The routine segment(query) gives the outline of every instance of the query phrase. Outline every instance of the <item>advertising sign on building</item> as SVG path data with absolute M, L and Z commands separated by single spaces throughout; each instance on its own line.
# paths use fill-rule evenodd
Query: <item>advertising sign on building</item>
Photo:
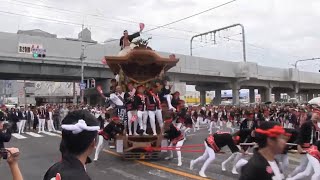
M 33 44 L 23 43 L 19 43 L 18 46 L 18 53 L 29 54 L 35 54 L 33 53 L 41 54 L 45 54 L 46 52 L 46 48 L 45 50 L 41 44 Z

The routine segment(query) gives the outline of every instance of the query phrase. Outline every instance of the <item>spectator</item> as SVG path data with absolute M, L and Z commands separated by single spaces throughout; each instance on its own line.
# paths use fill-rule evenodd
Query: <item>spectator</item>
M 253 156 L 246 165 L 242 168 L 242 172 L 239 180 L 256 180 L 259 174 L 260 179 L 267 180 L 271 180 L 275 179 L 280 180 L 284 179 L 284 176 L 280 170 L 279 166 L 275 158 L 276 155 L 282 153 L 286 145 L 285 130 L 278 123 L 274 122 L 263 122 L 258 129 L 255 130 L 255 134 L 256 142 L 258 145 L 258 149 Z
M 62 156 L 62 161 L 55 164 L 49 168 L 44 177 L 44 180 L 50 180 L 56 176 L 60 176 L 62 180 L 64 179 L 73 180 L 90 180 L 90 178 L 86 172 L 85 165 L 88 161 L 89 155 L 94 151 L 95 147 L 95 139 L 97 135 L 97 131 L 100 129 L 99 124 L 95 117 L 86 110 L 77 110 L 69 113 L 62 122 L 61 129 L 62 127 L 62 139 L 60 145 L 60 149 Z
M 14 180 L 23 180 L 23 177 L 19 168 L 18 163 L 18 158 L 20 154 L 18 148 L 7 148 L 7 162 L 11 171 L 11 172 L 13 179 Z

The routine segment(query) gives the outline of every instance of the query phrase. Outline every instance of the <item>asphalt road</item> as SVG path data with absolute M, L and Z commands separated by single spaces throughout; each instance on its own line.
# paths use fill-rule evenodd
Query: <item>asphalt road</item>
M 190 179 L 201 179 L 198 172 L 203 164 L 198 164 L 193 171 L 189 170 L 189 166 L 190 160 L 199 157 L 202 153 L 194 152 L 183 152 L 183 165 L 180 167 L 177 166 L 177 159 L 166 161 L 167 160 L 151 161 L 127 161 L 122 159 L 115 153 L 111 150 L 105 149 L 100 155 L 99 161 L 91 163 L 87 167 L 87 171 L 92 179 L 97 180 L 111 179 L 124 180 L 148 180 L 152 179 L 156 180 L 171 179 L 179 180 Z M 22 135 L 27 138 L 22 139 L 12 138 L 11 142 L 7 143 L 5 147 L 17 147 L 20 149 L 21 153 L 19 164 L 25 180 L 41 180 L 43 177 L 46 171 L 51 165 L 60 160 L 60 155 L 58 150 L 60 139 L 59 134 L 42 134 L 41 137 L 34 137 L 27 134 Z M 214 162 L 209 167 L 206 173 L 211 179 L 220 180 L 234 180 L 238 178 L 238 175 L 233 175 L 230 171 L 224 172 L 221 171 L 221 162 L 230 154 L 226 148 L 226 154 L 218 154 Z M 192 132 L 185 143 L 185 145 L 190 144 L 201 144 L 208 133 L 206 129 L 203 129 L 196 133 Z M 2 160 L 0 163 L 0 180 L 10 180 L 11 178 L 10 171 L 6 162 Z M 298 162 L 298 157 L 291 157 L 290 172 Z M 228 167 L 231 169 L 231 163 Z

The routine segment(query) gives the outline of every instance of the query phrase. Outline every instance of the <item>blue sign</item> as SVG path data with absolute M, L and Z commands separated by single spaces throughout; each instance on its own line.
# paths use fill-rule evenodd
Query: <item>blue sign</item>
M 86 89 L 87 84 L 85 83 L 80 83 L 79 86 L 80 86 L 80 90 L 82 90 Z

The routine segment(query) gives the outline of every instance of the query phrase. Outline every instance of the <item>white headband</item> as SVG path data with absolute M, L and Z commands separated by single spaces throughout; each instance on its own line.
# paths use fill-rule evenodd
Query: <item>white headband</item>
M 81 119 L 77 122 L 79 123 L 73 124 L 67 124 L 61 125 L 62 129 L 70 131 L 72 131 L 73 134 L 78 134 L 85 130 L 88 131 L 98 131 L 100 128 L 100 126 L 87 126 L 86 122 L 83 120 Z

